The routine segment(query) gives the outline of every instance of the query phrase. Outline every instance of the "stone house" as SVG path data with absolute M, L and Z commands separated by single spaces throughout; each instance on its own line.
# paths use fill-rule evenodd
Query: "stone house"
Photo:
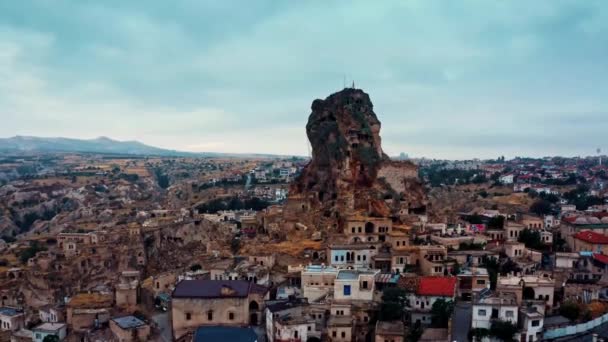
M 308 299 L 309 302 L 315 302 L 320 298 L 332 293 L 333 293 L 335 280 L 338 274 L 338 269 L 333 267 L 327 267 L 323 265 L 307 265 L 301 272 L 301 284 L 303 292 L 303 296 Z
M 608 255 L 608 236 L 592 231 L 581 231 L 573 234 L 572 245 L 572 250 L 576 252 L 586 251 Z
M 22 310 L 10 307 L 0 307 L 0 330 L 5 331 L 16 331 L 23 328 L 24 324 L 25 316 Z
M 58 323 L 65 322 L 65 307 L 61 305 L 47 305 L 39 308 L 39 317 L 42 322 L 53 323 Z
M 403 322 L 399 321 L 377 321 L 375 329 L 375 342 L 384 342 L 388 341 L 393 342 L 404 342 L 405 330 Z
M 335 342 L 351 342 L 353 339 L 353 332 L 354 328 L 353 319 L 349 316 L 331 316 L 328 321 L 327 325 L 327 329 L 328 341 Z
M 125 316 L 123 317 L 115 318 L 111 319 L 109 325 L 110 329 L 118 341 L 119 342 L 139 342 L 148 341 L 150 333 L 150 326 L 143 321 L 133 316 Z
M 387 237 L 392 230 L 392 220 L 384 218 L 365 217 L 358 215 L 353 215 L 347 219 L 346 225 L 344 229 L 344 234 L 347 236 L 349 243 L 376 242 L 384 242 L 388 240 Z
M 85 331 L 108 322 L 110 318 L 110 311 L 113 306 L 113 297 L 111 294 L 95 293 L 80 293 L 71 298 L 67 304 L 67 322 L 73 331 Z
M 172 294 L 172 303 L 171 307 L 174 338 L 178 339 L 185 334 L 200 326 L 213 326 L 217 325 L 236 326 L 259 325 L 264 302 L 267 297 L 267 288 L 242 280 L 223 281 L 215 280 L 183 280 L 177 284 Z

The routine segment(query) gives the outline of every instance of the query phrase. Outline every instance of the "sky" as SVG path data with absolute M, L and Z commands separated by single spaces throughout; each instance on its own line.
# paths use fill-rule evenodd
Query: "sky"
M 391 156 L 404 152 L 411 156 L 450 159 L 562 155 L 593 155 L 598 147 L 608 151 L 608 1 L 535 1 L 435 0 L 333 1 L 319 0 L 297 1 L 226 1 L 21 0 L 0 2 L 0 137 L 19 135 L 82 138 L 105 136 L 121 140 L 137 140 L 150 145 L 177 150 L 308 155 L 305 127 L 313 100 L 343 89 L 344 79 L 369 93 L 382 126 L 383 149 Z

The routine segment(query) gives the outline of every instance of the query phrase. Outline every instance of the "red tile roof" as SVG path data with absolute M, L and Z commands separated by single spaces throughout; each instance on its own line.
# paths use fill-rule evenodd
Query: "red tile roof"
M 417 295 L 428 296 L 440 296 L 453 297 L 455 294 L 457 278 L 455 277 L 437 277 L 429 276 L 427 277 L 421 277 L 419 281 L 419 285 L 417 291 Z
M 583 231 L 576 233 L 573 237 L 577 239 L 588 243 L 597 244 L 608 244 L 608 236 L 593 232 L 594 231 Z
M 607 256 L 603 254 L 594 253 L 593 256 L 594 259 L 604 264 L 608 264 L 608 256 Z

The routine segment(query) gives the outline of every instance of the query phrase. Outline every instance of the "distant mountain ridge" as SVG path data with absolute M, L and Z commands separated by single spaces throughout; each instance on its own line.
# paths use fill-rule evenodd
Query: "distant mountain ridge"
M 235 154 L 208 152 L 186 152 L 160 148 L 147 145 L 137 141 L 120 141 L 104 137 L 100 137 L 93 139 L 79 139 L 56 137 L 56 138 L 25 136 L 15 136 L 8 138 L 0 138 L 0 151 L 27 152 L 72 152 L 89 153 L 112 154 L 141 155 L 185 157 L 218 157 L 241 156 L 274 157 L 280 157 L 276 155 L 262 154 Z

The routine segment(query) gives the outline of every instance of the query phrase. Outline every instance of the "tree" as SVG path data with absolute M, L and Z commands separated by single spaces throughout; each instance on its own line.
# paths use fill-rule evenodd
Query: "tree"
M 483 223 L 482 218 L 478 215 L 475 214 L 468 217 L 468 222 L 472 224 L 481 224 Z
M 551 213 L 551 203 L 548 201 L 543 199 L 539 199 L 532 204 L 530 208 L 530 212 L 534 213 L 540 216 L 547 215 Z
M 235 254 L 240 250 L 240 246 L 241 242 L 240 238 L 239 238 L 235 236 L 235 237 L 232 238 L 231 243 L 231 251 Z
M 542 242 L 541 241 L 541 237 L 539 232 L 534 230 L 531 230 L 527 228 L 524 228 L 526 229 L 522 230 L 519 236 L 518 241 L 524 243 L 527 248 L 536 249 L 542 249 L 544 246 Z
M 406 302 L 406 293 L 404 289 L 398 288 L 387 288 L 383 291 L 382 298 L 382 302 L 380 307 L 379 318 L 380 320 L 384 321 L 401 320 L 403 316 L 403 308 Z
M 433 327 L 440 328 L 445 328 L 448 326 L 448 322 L 451 316 L 454 309 L 454 304 L 452 300 L 437 299 L 433 304 L 431 309 L 432 323 Z
M 60 340 L 58 336 L 56 335 L 48 335 L 44 337 L 43 342 L 59 342 Z
M 575 321 L 579 318 L 581 311 L 581 309 L 577 302 L 569 301 L 565 301 L 560 307 L 559 311 L 560 315 L 561 315 L 573 321 Z
M 490 328 L 490 335 L 505 342 L 514 342 L 513 336 L 518 332 L 518 327 L 509 321 L 494 321 Z
M 47 248 L 43 246 L 38 243 L 39 242 L 34 240 L 30 242 L 30 246 L 19 254 L 20 261 L 25 264 L 29 259 L 35 256 L 38 252 L 47 250 L 45 249 Z
M 499 216 L 492 217 L 489 221 L 488 224 L 488 228 L 491 229 L 503 229 L 504 227 L 505 217 L 501 215 L 497 215 Z

